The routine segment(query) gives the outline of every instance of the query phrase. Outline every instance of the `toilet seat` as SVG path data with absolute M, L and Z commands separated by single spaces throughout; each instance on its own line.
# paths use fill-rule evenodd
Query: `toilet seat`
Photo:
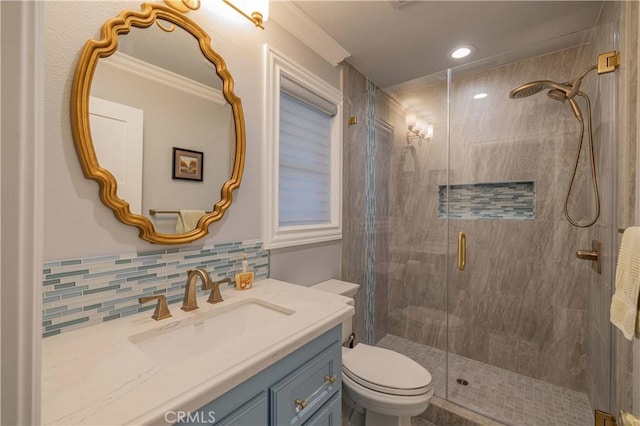
M 431 391 L 431 375 L 426 369 L 416 362 L 405 356 L 387 349 L 362 344 L 358 344 L 352 349 L 343 351 L 343 373 L 356 383 L 368 389 L 385 394 L 400 396 L 414 396 L 423 395 Z

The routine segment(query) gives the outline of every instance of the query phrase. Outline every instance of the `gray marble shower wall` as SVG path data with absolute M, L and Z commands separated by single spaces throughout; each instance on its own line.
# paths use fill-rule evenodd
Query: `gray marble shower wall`
M 455 249 L 454 238 L 460 230 L 467 234 L 467 268 L 460 272 L 451 261 L 448 295 L 448 309 L 454 326 L 449 331 L 449 348 L 451 352 L 577 391 L 586 391 L 586 360 L 585 343 L 587 308 L 587 283 L 595 273 L 587 262 L 575 258 L 576 249 L 591 247 L 591 231 L 574 227 L 564 219 L 563 206 L 577 148 L 580 126 L 568 104 L 553 101 L 543 93 L 523 99 L 508 99 L 510 89 L 530 81 L 547 79 L 560 82 L 572 79 L 595 61 L 592 49 L 588 46 L 542 56 L 468 75 L 453 73 L 451 88 L 450 183 L 535 181 L 535 210 L 533 220 L 450 220 L 449 250 Z M 580 222 L 587 222 L 594 213 L 588 153 L 585 142 L 569 206 L 570 214 Z M 592 94 L 595 87 L 595 74 L 584 80 L 583 91 Z M 486 99 L 474 100 L 473 94 L 479 90 L 490 94 Z
M 373 290 L 373 313 L 364 312 L 364 290 L 357 297 L 356 333 L 363 336 L 367 315 L 373 323 L 376 341 L 389 333 L 584 393 L 601 381 L 587 374 L 586 336 L 597 332 L 608 299 L 601 297 L 588 298 L 588 289 L 603 281 L 610 287 L 611 268 L 598 278 L 587 262 L 575 258 L 576 249 L 589 248 L 594 235 L 611 240 L 604 231 L 613 219 L 611 192 L 614 184 L 611 152 L 598 151 L 604 219 L 598 231 L 574 228 L 565 220 L 562 209 L 577 147 L 579 125 L 568 104 L 557 102 L 542 94 L 519 100 L 508 99 L 509 90 L 531 80 L 548 79 L 563 82 L 575 77 L 595 61 L 594 46 L 588 45 L 471 73 L 453 72 L 450 88 L 450 116 L 447 122 L 447 77 L 445 72 L 396 94 L 403 102 L 376 89 L 376 132 L 374 145 L 376 170 L 375 244 L 368 243 L 365 227 L 367 141 L 366 114 L 371 105 L 365 77 L 345 63 L 345 124 L 351 115 L 358 117 L 358 125 L 345 125 L 344 150 L 344 202 L 343 279 L 364 284 L 367 244 L 375 250 L 375 280 L 369 279 L 369 295 Z M 535 210 L 533 219 L 452 219 L 438 218 L 438 191 L 440 185 L 534 181 L 535 185 Z M 568 205 L 573 215 L 582 222 L 594 214 L 587 151 L 583 151 L 574 192 Z M 424 100 L 421 109 L 434 128 L 433 141 L 407 144 L 405 118 L 410 98 Z M 605 115 L 594 72 L 584 80 L 582 90 L 590 94 L 600 121 L 593 124 L 597 146 L 608 133 Z M 467 237 L 467 265 L 463 272 L 456 268 L 457 232 L 464 231 Z M 471 97 L 479 91 L 488 93 L 488 98 L 476 100 Z M 600 362 L 603 351 L 594 349 L 593 362 Z M 588 307 L 596 314 L 588 316 Z
M 359 72 L 345 62 L 344 68 L 345 94 L 343 152 L 343 239 L 342 279 L 360 284 L 360 290 L 356 296 L 356 311 L 354 326 L 357 342 L 368 340 L 365 323 L 369 322 L 373 337 L 369 343 L 375 343 L 387 333 L 388 274 L 389 238 L 389 210 L 391 206 L 389 199 L 391 165 L 397 134 L 391 126 L 379 117 L 381 113 L 386 115 L 388 99 Z M 367 188 L 376 192 L 372 201 L 367 194 Z M 356 124 L 348 125 L 351 117 L 357 120 Z

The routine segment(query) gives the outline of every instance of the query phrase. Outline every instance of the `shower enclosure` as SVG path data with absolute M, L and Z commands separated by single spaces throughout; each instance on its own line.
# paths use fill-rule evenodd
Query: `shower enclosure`
M 580 127 L 569 103 L 554 102 L 544 95 L 510 100 L 509 91 L 527 81 L 540 80 L 567 81 L 595 63 L 598 53 L 617 49 L 617 22 L 609 22 L 587 31 L 580 46 L 541 54 L 545 46 L 532 46 L 528 57 L 519 52 L 424 77 L 381 91 L 349 65 L 345 66 L 345 93 L 347 118 L 357 117 L 357 124 L 346 126 L 344 141 L 344 198 L 343 279 L 361 284 L 355 330 L 358 340 L 399 351 L 424 365 L 432 373 L 437 405 L 439 398 L 509 425 L 593 425 L 593 409 L 611 410 L 611 331 L 608 315 L 614 272 L 615 220 L 615 186 L 617 75 L 587 75 L 580 89 L 591 97 L 593 112 L 593 133 L 601 209 L 599 220 L 589 228 L 575 227 L 564 218 L 564 204 L 578 146 Z M 587 143 L 583 145 L 568 208 L 573 218 L 583 224 L 594 217 L 595 202 Z M 593 240 L 601 242 L 602 271 L 596 272 L 589 261 L 576 259 L 576 250 L 591 249 Z M 414 114 L 433 127 L 433 137 L 408 137 L 407 116 Z M 462 269 L 458 253 L 466 248 L 466 263 Z

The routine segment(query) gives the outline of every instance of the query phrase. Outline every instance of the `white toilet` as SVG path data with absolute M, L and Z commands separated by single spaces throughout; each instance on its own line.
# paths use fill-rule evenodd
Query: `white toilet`
M 359 343 L 352 349 L 343 347 L 342 368 L 343 400 L 353 411 L 350 416 L 351 425 L 380 426 L 411 426 L 411 417 L 419 415 L 426 410 L 433 395 L 432 380 L 431 374 L 422 366 L 408 357 L 390 350 Z M 337 280 L 329 280 L 312 287 L 317 289 L 343 295 L 353 299 L 359 285 Z M 352 330 L 352 320 L 343 322 L 343 341 L 346 341 Z

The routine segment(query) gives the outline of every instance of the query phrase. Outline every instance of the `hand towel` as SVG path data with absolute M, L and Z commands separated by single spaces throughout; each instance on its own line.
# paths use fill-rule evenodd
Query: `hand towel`
M 638 417 L 628 412 L 622 411 L 620 412 L 619 421 L 621 425 L 622 426 L 640 426 L 640 417 Z
M 636 325 L 638 314 L 638 297 L 640 290 L 640 227 L 630 227 L 625 230 L 623 235 L 618 257 L 615 281 L 615 291 L 611 302 L 610 317 L 611 322 L 622 331 L 623 335 L 629 340 L 633 339 L 636 329 Z
M 196 227 L 200 218 L 207 213 L 203 210 L 180 210 L 178 214 L 177 222 L 176 227 L 176 233 L 180 234 L 194 230 Z

